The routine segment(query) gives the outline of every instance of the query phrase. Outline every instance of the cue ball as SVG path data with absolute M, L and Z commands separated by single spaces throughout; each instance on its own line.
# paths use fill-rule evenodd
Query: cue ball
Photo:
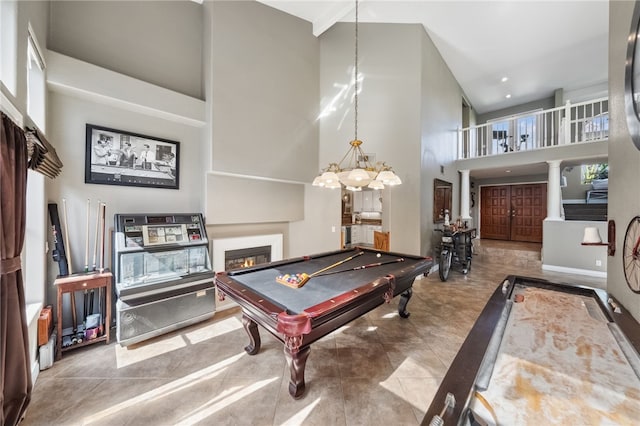
M 379 258 L 381 257 L 381 254 L 379 253 L 375 256 Z

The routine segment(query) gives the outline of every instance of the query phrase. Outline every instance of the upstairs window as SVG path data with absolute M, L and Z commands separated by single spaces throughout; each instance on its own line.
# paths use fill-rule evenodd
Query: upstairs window
M 6 89 L 14 96 L 16 95 L 17 79 L 17 1 L 8 1 L 2 0 L 0 3 L 0 80 Z
M 492 124 L 492 152 L 495 153 L 517 151 L 533 149 L 535 141 L 537 138 L 537 117 L 536 112 L 541 110 L 535 110 L 524 113 L 487 121 Z
M 29 24 L 28 39 L 28 60 L 27 113 L 34 123 L 39 127 L 42 132 L 45 132 L 46 81 L 45 76 L 45 64 L 43 56 L 36 38 L 30 25 Z

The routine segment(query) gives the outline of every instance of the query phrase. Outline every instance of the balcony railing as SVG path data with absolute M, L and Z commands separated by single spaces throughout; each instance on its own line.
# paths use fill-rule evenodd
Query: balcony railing
M 573 104 L 567 102 L 565 106 L 547 110 L 543 110 L 515 116 L 459 130 L 458 135 L 458 159 L 476 158 L 523 151 L 528 151 L 570 144 L 576 144 L 597 141 L 607 140 L 609 131 L 608 98 L 601 98 L 595 100 Z

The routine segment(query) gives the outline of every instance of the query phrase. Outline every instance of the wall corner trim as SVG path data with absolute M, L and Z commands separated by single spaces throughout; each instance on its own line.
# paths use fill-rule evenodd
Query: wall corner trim
M 19 110 L 7 96 L 6 97 L 0 88 L 0 110 L 9 116 L 13 120 L 14 120 L 17 125 L 21 127 L 23 126 L 23 115 Z
M 203 127 L 206 123 L 206 102 L 180 93 L 115 72 L 48 50 L 46 54 L 47 62 L 47 83 L 50 90 L 99 103 L 184 124 L 195 127 Z

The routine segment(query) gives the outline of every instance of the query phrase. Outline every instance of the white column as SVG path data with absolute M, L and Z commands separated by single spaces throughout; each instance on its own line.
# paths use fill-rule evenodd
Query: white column
M 562 220 L 561 216 L 560 201 L 560 168 L 561 160 L 555 160 L 547 162 L 549 166 L 548 175 L 547 200 L 547 218 L 544 220 Z
M 470 182 L 469 178 L 470 172 L 469 170 L 460 170 L 461 176 L 461 198 L 460 215 L 462 220 L 471 220 L 470 211 Z

